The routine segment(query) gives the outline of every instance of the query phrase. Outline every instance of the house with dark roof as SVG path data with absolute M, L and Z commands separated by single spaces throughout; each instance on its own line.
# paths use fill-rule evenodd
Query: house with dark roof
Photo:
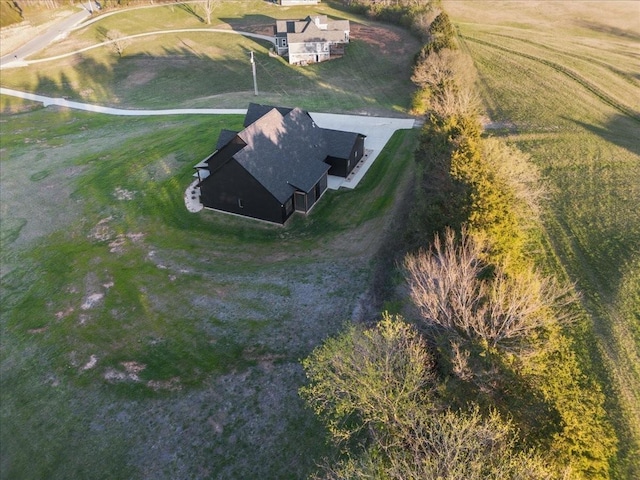
M 301 20 L 277 20 L 275 28 L 275 42 L 278 55 L 287 56 L 290 64 L 318 63 L 344 54 L 344 46 L 349 43 L 350 25 L 349 20 L 331 20 L 325 15 L 307 16 Z
M 296 211 L 308 213 L 327 189 L 328 174 L 346 177 L 364 154 L 364 135 L 358 133 L 324 129 L 316 125 L 309 113 L 298 108 L 287 108 L 250 104 L 244 121 L 245 128 L 239 132 L 225 130 L 221 132 L 214 152 L 195 166 L 201 203 L 208 208 L 282 224 Z

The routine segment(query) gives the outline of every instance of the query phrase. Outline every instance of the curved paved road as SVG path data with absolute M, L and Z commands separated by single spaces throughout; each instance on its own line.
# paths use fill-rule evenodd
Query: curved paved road
M 164 109 L 160 110 L 120 109 L 71 101 L 61 98 L 48 97 L 1 87 L 0 88 L 0 95 L 8 95 L 42 103 L 46 107 L 51 105 L 86 111 L 113 115 L 130 116 L 182 115 L 189 114 L 245 114 L 247 109 L 208 109 L 204 108 L 198 109 Z
M 336 189 L 341 187 L 354 188 L 364 176 L 395 131 L 401 129 L 412 129 L 415 125 L 415 120 L 411 118 L 393 118 L 351 115 L 320 113 L 309 112 L 313 119 L 320 127 L 325 128 L 358 132 L 366 135 L 365 148 L 369 151 L 366 160 L 350 179 L 332 176 L 329 177 L 329 188 Z M 138 110 L 120 109 L 76 102 L 60 98 L 47 97 L 0 87 L 0 95 L 8 95 L 43 103 L 44 107 L 52 105 L 98 113 L 114 115 L 136 116 L 159 115 L 212 114 L 245 114 L 247 109 L 177 109 L 155 110 Z
M 91 16 L 91 12 L 81 4 L 82 11 L 76 13 L 54 24 L 43 34 L 33 39 L 13 52 L 0 58 L 0 69 L 27 66 L 31 64 L 45 62 L 60 59 L 127 39 L 132 39 L 149 36 L 168 34 L 197 32 L 202 33 L 204 32 L 234 34 L 267 41 L 275 45 L 275 37 L 271 36 L 227 29 L 208 28 L 164 30 L 127 36 L 117 40 L 110 40 L 64 54 L 37 60 L 24 60 L 29 56 L 36 53 L 44 48 L 56 39 L 67 34 L 86 19 Z M 91 22 L 97 21 L 101 19 L 100 16 Z
M 414 119 L 405 119 L 319 113 L 309 113 L 320 127 L 350 131 L 356 131 L 366 135 L 365 146 L 368 152 L 366 160 L 352 177 L 348 179 L 330 176 L 329 181 L 329 188 L 336 189 L 340 187 L 354 188 L 359 182 L 394 132 L 399 129 L 412 129 L 415 125 Z M 247 109 L 174 109 L 148 110 L 120 109 L 71 101 L 61 98 L 54 98 L 0 87 L 0 95 L 8 95 L 42 103 L 45 107 L 52 105 L 98 113 L 129 116 L 215 114 L 245 114 Z M 106 42 L 60 56 L 26 62 L 24 58 L 45 47 L 58 36 L 63 35 L 92 14 L 87 10 L 83 10 L 55 24 L 44 34 L 31 41 L 13 53 L 0 59 L 0 68 L 14 66 L 26 66 L 32 63 L 48 61 L 76 54 L 80 52 L 99 47 L 112 42 Z M 208 28 L 210 29 L 187 29 L 145 33 L 131 36 L 126 38 L 135 38 L 166 33 L 191 32 L 206 32 L 238 34 L 263 40 L 274 42 L 274 37 L 238 31 Z
M 13 52 L 0 58 L 0 68 L 14 64 L 22 65 L 25 58 L 41 50 L 57 38 L 67 34 L 72 28 L 80 23 L 90 16 L 91 12 L 81 6 L 82 10 L 54 24 L 43 34 L 38 36 Z

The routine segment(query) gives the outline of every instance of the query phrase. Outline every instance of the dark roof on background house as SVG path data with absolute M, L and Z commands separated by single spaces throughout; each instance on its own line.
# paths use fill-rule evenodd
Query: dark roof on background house
M 234 137 L 245 144 L 233 156 L 239 164 L 257 180 L 279 201 L 284 204 L 296 188 L 305 191 L 310 191 L 318 181 L 331 167 L 323 161 L 326 157 L 326 146 L 322 130 L 315 123 L 307 113 L 298 108 L 292 109 L 284 115 L 274 107 Z M 219 150 L 223 152 L 227 145 Z M 235 142 L 232 139 L 229 146 Z
M 340 158 L 348 158 L 350 155 L 358 136 L 363 134 L 352 132 L 327 129 L 322 129 L 323 131 L 327 146 L 327 155 L 330 156 Z
M 283 117 L 293 110 L 292 108 L 272 106 L 263 105 L 254 103 L 250 103 L 244 120 L 244 126 L 247 127 L 263 116 L 267 113 L 274 108 L 278 110 Z
M 348 20 L 329 20 L 326 15 L 317 15 L 315 16 L 309 16 L 302 20 L 277 20 L 276 25 L 275 32 L 277 36 L 281 36 L 286 33 L 290 43 L 303 43 L 307 41 L 334 41 L 339 42 L 344 40 L 344 31 L 350 30 L 350 24 Z M 327 27 L 325 29 L 319 28 L 315 21 Z

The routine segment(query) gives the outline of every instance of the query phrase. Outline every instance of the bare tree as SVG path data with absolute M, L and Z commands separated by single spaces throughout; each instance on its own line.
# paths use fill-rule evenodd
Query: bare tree
M 535 332 L 557 321 L 567 321 L 570 317 L 565 306 L 574 300 L 570 288 L 561 288 L 554 280 L 542 277 L 532 270 L 508 275 L 499 266 L 490 275 L 482 259 L 482 246 L 463 230 L 460 240 L 457 244 L 454 232 L 448 229 L 444 237 L 444 245 L 437 235 L 429 252 L 408 255 L 405 259 L 405 266 L 411 297 L 426 325 L 440 327 L 454 336 L 485 341 L 490 346 L 521 353 L 528 350 L 535 336 Z
M 512 190 L 519 203 L 524 207 L 520 213 L 521 222 L 525 223 L 539 218 L 541 205 L 548 195 L 541 178 L 540 172 L 536 165 L 531 162 L 528 155 L 504 142 L 495 138 L 486 138 L 483 142 L 483 157 Z
M 433 480 L 473 480 L 498 479 L 547 480 L 565 478 L 564 472 L 554 472 L 549 464 L 532 450 L 524 451 L 519 450 L 517 432 L 510 422 L 502 420 L 495 411 L 486 416 L 482 415 L 476 405 L 467 411 L 455 412 L 449 410 L 442 412 L 430 412 L 418 411 L 412 412 L 411 420 L 398 435 L 398 445 L 381 455 L 374 444 L 363 452 L 333 465 L 326 465 L 322 474 L 311 477 L 317 480 L 337 480 L 341 479 L 366 480 L 377 478 L 393 480 L 418 479 Z
M 416 85 L 429 91 L 431 100 L 431 108 L 438 116 L 445 117 L 453 115 L 476 115 L 480 103 L 474 85 L 476 73 L 471 57 L 459 51 L 446 48 L 436 52 L 423 51 L 413 69 L 412 80 Z
M 444 49 L 439 52 L 432 52 L 427 55 L 422 53 L 416 62 L 411 79 L 415 84 L 421 87 L 427 86 L 431 88 L 436 88 L 453 79 L 455 75 L 454 60 L 460 53 L 449 49 Z
M 117 53 L 119 57 L 122 57 L 124 51 L 130 44 L 130 39 L 121 32 L 117 30 L 110 30 L 105 33 L 106 40 L 111 43 L 115 52 Z
M 204 0 L 202 6 L 202 8 L 204 12 L 204 17 L 207 24 L 211 24 L 211 19 L 213 11 L 218 4 L 219 4 L 220 0 Z

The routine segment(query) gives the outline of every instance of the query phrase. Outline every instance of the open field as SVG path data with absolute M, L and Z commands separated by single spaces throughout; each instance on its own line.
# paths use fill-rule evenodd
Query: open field
M 418 131 L 397 131 L 356 190 L 327 192 L 309 217 L 294 218 L 285 228 L 210 212 L 187 214 L 182 198 L 196 163 L 213 150 L 220 128 L 240 129 L 241 116 L 123 118 L 69 111 L 2 96 L 0 168 L 0 219 L 2 302 L 0 313 L 0 436 L 1 478 L 231 478 L 304 478 L 327 452 L 320 426 L 298 397 L 297 390 L 304 380 L 299 360 L 350 319 L 368 318 L 377 255 L 402 207 L 402 195 L 413 174 L 412 153 Z M 363 38 L 354 40 L 345 59 L 304 69 L 291 67 L 267 54 L 267 46 L 239 36 L 206 34 L 154 37 L 131 45 L 122 59 L 104 47 L 68 61 L 40 63 L 26 69 L 2 71 L 2 86 L 126 107 L 168 108 L 190 106 L 245 107 L 248 101 L 275 102 L 321 111 L 406 112 L 410 96 L 408 67 L 418 43 L 400 30 L 362 22 Z M 236 2 L 219 22 L 260 29 L 272 12 L 301 17 L 301 9 L 278 10 L 266 2 Z M 202 25 L 180 8 L 158 16 L 149 9 L 135 10 L 135 21 L 119 15 L 118 28 L 133 32 L 146 23 L 160 29 Z M 100 21 L 53 46 L 45 56 L 97 40 Z M 260 97 L 253 96 L 247 50 L 257 51 Z M 404 35 L 397 49 L 390 49 L 375 39 L 377 35 Z M 331 14 L 329 5 L 318 9 Z
M 574 330 L 576 349 L 591 373 L 601 381 L 608 398 L 608 412 L 617 430 L 620 452 L 614 474 L 619 478 L 638 478 L 640 471 L 640 141 L 640 59 L 637 48 L 640 37 L 640 8 L 636 2 L 463 2 L 450 0 L 444 5 L 457 27 L 462 45 L 472 56 L 479 73 L 479 87 L 490 119 L 489 134 L 502 136 L 529 154 L 542 169 L 550 194 L 545 224 L 547 248 L 555 269 L 575 282 L 582 295 L 585 326 Z
M 303 378 L 298 360 L 360 311 L 359 299 L 369 289 L 372 258 L 378 250 L 396 195 L 409 178 L 414 131 L 398 132 L 356 191 L 327 193 L 309 218 L 296 218 L 284 228 L 214 213 L 188 214 L 181 199 L 195 162 L 207 154 L 220 128 L 240 127 L 241 116 L 129 119 L 46 109 L 3 118 L 2 186 L 2 420 L 2 476 L 8 478 L 299 478 L 311 469 L 322 452 L 322 431 L 296 395 Z
M 282 58 L 268 56 L 271 43 L 231 34 L 205 32 L 169 33 L 131 39 L 121 59 L 108 45 L 59 60 L 34 64 L 31 68 L 4 70 L 2 76 L 3 87 L 115 106 L 140 107 L 208 107 L 241 108 L 254 99 L 249 51 L 255 51 L 260 102 L 301 106 L 311 111 L 403 113 L 407 111 L 412 86 L 407 73 L 420 44 L 405 30 L 358 19 L 323 4 L 312 10 L 333 16 L 352 18 L 352 41 L 344 58 L 306 67 L 292 67 Z M 169 6 L 134 10 L 107 16 L 76 31 L 38 54 L 35 58 L 46 58 L 70 52 L 105 41 L 107 33 L 116 29 L 124 35 L 157 31 L 208 27 L 185 8 Z M 216 9 L 211 27 L 271 35 L 275 19 L 304 17 L 313 11 L 308 8 L 279 8 L 267 2 L 254 0 L 247 2 L 226 2 Z

